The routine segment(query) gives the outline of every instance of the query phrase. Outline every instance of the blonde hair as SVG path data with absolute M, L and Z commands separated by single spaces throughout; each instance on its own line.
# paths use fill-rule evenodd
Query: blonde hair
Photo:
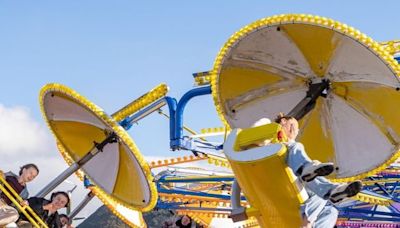
M 280 124 L 283 118 L 285 120 L 295 119 L 295 117 L 286 115 L 283 114 L 285 113 L 280 112 L 277 117 L 276 117 L 274 121 L 275 121 L 275 122 Z

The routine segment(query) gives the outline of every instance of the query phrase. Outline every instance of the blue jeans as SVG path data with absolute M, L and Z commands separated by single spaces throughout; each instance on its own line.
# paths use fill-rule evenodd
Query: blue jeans
M 339 185 L 329 181 L 329 180 L 323 177 L 317 176 L 313 181 L 304 183 L 305 186 L 309 194 L 309 198 L 304 204 L 302 208 L 303 212 L 307 217 L 308 221 L 314 223 L 313 228 L 334 227 L 337 219 L 338 213 L 337 209 L 334 207 L 327 201 L 330 191 L 337 187 Z M 301 143 L 296 142 L 292 142 L 287 144 L 288 150 L 286 161 L 288 165 L 293 171 L 296 175 L 298 175 L 296 172 L 303 166 L 308 164 L 312 162 L 306 153 L 304 147 Z
M 288 166 L 292 169 L 295 174 L 298 175 L 296 172 L 303 166 L 313 162 L 308 156 L 305 151 L 304 146 L 300 143 L 296 142 L 292 142 L 287 144 L 288 149 L 286 161 Z M 312 181 L 306 183 L 306 187 L 320 197 L 326 199 L 330 191 L 338 186 L 338 184 L 333 183 L 323 177 L 317 177 Z
M 338 215 L 338 210 L 331 204 L 329 202 L 314 194 L 310 193 L 310 197 L 305 203 L 302 207 L 302 212 L 307 218 L 307 220 L 313 224 L 312 227 L 315 228 L 333 228 L 336 223 Z

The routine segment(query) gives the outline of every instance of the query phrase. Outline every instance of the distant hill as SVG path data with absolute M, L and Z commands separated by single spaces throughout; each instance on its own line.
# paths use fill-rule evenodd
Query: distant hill
M 106 206 L 102 206 L 98 209 L 83 222 L 77 228 L 91 228 L 95 227 L 110 228 L 130 228 L 117 217 L 110 212 Z M 144 218 L 149 228 L 156 228 L 160 227 L 163 222 L 169 219 L 174 216 L 167 210 L 164 210 L 160 209 L 160 210 L 144 213 Z

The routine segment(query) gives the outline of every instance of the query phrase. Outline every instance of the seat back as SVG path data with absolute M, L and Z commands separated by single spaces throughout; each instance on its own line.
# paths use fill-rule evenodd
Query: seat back
M 308 197 L 308 196 L 303 186 L 286 163 L 286 147 L 278 138 L 278 132 L 281 130 L 275 123 L 270 126 L 262 126 L 251 129 L 234 129 L 228 137 L 224 145 L 224 151 L 231 165 L 232 169 L 239 184 L 251 207 L 258 211 L 256 217 L 261 227 L 300 227 L 301 221 L 300 206 Z M 265 141 L 267 138 L 271 143 L 261 147 L 252 147 L 249 149 L 242 149 L 255 144 Z

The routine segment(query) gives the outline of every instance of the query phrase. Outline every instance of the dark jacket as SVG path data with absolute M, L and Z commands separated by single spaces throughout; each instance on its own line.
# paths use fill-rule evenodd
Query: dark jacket
M 28 199 L 29 205 L 43 221 L 47 224 L 49 228 L 60 228 L 62 227 L 58 213 L 56 212 L 50 215 L 48 210 L 44 210 L 43 207 L 44 206 L 52 202 L 43 198 L 33 197 L 32 197 Z M 22 214 L 20 214 L 20 219 L 23 220 L 28 221 L 28 219 Z
M 29 197 L 29 193 L 27 188 L 25 185 L 25 187 L 19 195 L 22 197 L 20 198 L 27 199 Z M 19 176 L 17 175 L 10 171 L 10 172 L 5 173 L 6 178 L 8 176 L 12 176 L 17 178 Z

